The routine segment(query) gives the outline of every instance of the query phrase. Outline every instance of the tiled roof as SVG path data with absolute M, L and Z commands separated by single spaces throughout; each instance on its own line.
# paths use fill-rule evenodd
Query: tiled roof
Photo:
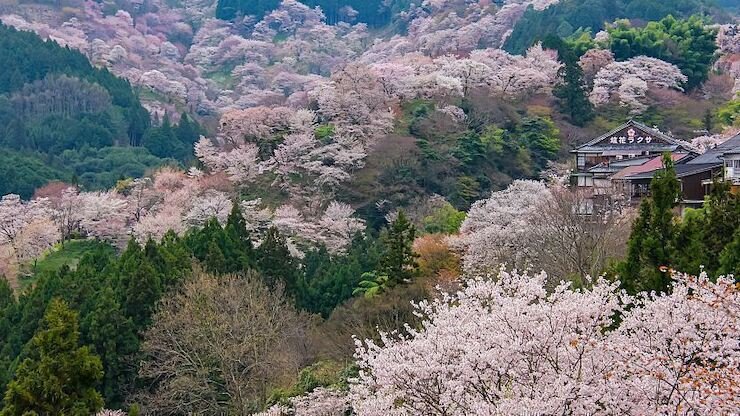
M 610 178 L 613 180 L 618 180 L 623 179 L 629 176 L 652 171 L 662 168 L 662 156 L 657 156 L 640 165 L 626 167 L 615 174 Z M 672 161 L 676 162 L 688 156 L 684 153 L 671 153 Z
M 740 133 L 716 147 L 699 156 L 688 163 L 691 164 L 718 163 L 723 163 L 721 158 L 723 154 L 736 154 L 740 152 Z
M 604 151 L 616 150 L 623 151 L 641 151 L 648 147 L 654 148 L 653 151 L 673 151 L 680 147 L 690 151 L 694 150 L 685 142 L 676 139 L 656 129 L 647 126 L 634 120 L 629 121 L 602 135 L 576 148 L 573 152 Z M 602 141 L 612 136 L 621 131 L 630 127 L 634 127 L 651 135 L 667 143 L 656 143 L 652 146 L 623 145 L 612 145 L 608 144 L 602 145 L 597 145 Z
M 698 164 L 678 164 L 674 166 L 678 178 L 689 176 L 714 169 L 722 166 L 722 162 L 718 163 Z M 655 174 L 662 169 L 656 169 L 651 171 L 639 173 L 624 177 L 624 179 L 629 180 L 652 179 Z

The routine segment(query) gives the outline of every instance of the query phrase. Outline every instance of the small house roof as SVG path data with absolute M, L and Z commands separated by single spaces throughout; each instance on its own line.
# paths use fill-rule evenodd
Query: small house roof
M 735 154 L 740 153 L 740 134 L 738 134 L 712 149 L 707 150 L 705 153 L 697 157 L 688 163 L 691 164 L 718 163 L 723 163 L 722 157 L 726 154 Z
M 662 168 L 662 156 L 655 156 L 641 165 L 629 166 L 614 174 L 611 178 L 613 180 L 619 180 L 624 179 L 630 176 L 642 173 L 654 171 Z M 687 157 L 687 153 L 680 153 L 675 152 L 670 155 L 674 163 Z
M 674 166 L 678 179 L 707 171 L 709 171 L 722 166 L 722 163 L 694 164 L 690 164 L 678 164 Z M 627 180 L 631 180 L 652 179 L 656 173 L 663 169 L 656 169 L 651 171 L 639 173 L 624 177 Z

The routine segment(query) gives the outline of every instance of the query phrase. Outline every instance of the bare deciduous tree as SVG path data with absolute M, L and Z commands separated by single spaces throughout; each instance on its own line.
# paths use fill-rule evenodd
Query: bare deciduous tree
M 610 259 L 620 258 L 625 254 L 631 218 L 629 214 L 616 208 L 607 210 L 603 209 L 591 210 L 592 206 L 588 195 L 581 191 L 559 187 L 552 187 L 550 198 L 543 201 L 537 211 L 530 219 L 534 231 L 530 247 L 543 269 L 548 270 L 550 277 L 558 280 L 567 279 L 581 279 L 587 276 L 595 277 L 603 273 Z
M 243 276 L 226 276 L 216 277 L 198 271 L 176 295 L 164 299 L 154 319 L 154 324 L 146 333 L 142 348 L 145 358 L 140 369 L 140 376 L 151 383 L 149 389 L 139 397 L 147 414 L 169 415 L 182 414 L 247 414 L 263 405 L 269 388 L 278 385 L 287 374 L 294 374 L 304 363 L 304 345 L 307 319 L 301 318 L 291 304 L 283 297 L 282 290 L 270 290 L 256 273 L 248 273 Z

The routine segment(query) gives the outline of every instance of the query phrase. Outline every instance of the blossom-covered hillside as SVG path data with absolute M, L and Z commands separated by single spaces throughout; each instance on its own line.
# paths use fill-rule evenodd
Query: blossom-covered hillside
M 737 277 L 740 265 L 740 22 L 729 2 L 637 0 L 99 0 L 29 1 L 0 3 L 0 367 L 0 416 L 30 415 L 416 415 L 543 414 L 554 415 L 733 414 L 739 403 Z

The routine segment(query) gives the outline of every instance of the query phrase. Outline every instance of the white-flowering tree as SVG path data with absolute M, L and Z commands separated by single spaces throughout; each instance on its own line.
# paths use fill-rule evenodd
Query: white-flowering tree
M 18 235 L 14 245 L 17 259 L 21 263 L 31 262 L 36 259 L 60 241 L 61 237 L 57 227 L 50 217 L 35 219 L 24 227 L 21 233 Z
M 108 241 L 120 245 L 124 244 L 129 232 L 128 224 L 129 218 L 128 205 L 126 199 L 115 191 L 103 191 L 99 192 L 90 192 L 80 193 L 77 197 L 77 201 L 79 205 L 78 210 L 80 228 L 89 236 Z
M 204 225 L 209 219 L 216 218 L 222 224 L 224 224 L 231 210 L 233 204 L 231 199 L 227 193 L 214 190 L 206 190 L 203 194 L 194 198 L 183 218 L 187 225 L 196 227 Z
M 646 94 L 649 88 L 664 89 L 671 89 L 683 91 L 683 85 L 688 79 L 677 66 L 655 58 L 640 56 L 625 61 L 614 62 L 605 66 L 598 71 L 593 82 L 593 89 L 590 95 L 590 99 L 596 106 L 606 104 L 616 98 L 621 105 L 629 107 L 632 112 L 641 112 L 647 107 Z
M 283 234 L 288 236 L 297 243 L 310 244 L 324 244 L 331 253 L 340 254 L 348 247 L 355 234 L 364 230 L 365 225 L 363 220 L 353 217 L 355 211 L 350 205 L 332 201 L 318 218 L 308 218 L 296 207 L 289 205 L 284 205 L 276 209 L 273 216 L 272 223 Z
M 628 296 L 617 290 L 618 284 L 598 279 L 589 289 L 574 290 L 564 283 L 551 292 L 545 289 L 546 274 L 531 275 L 502 271 L 493 279 L 477 278 L 466 281 L 460 292 L 418 304 L 419 313 L 426 318 L 420 329 L 407 328 L 405 334 L 382 334 L 381 343 L 357 340 L 360 377 L 351 387 L 350 399 L 353 410 L 362 415 L 469 414 L 622 414 L 626 415 L 659 414 L 732 414 L 740 404 L 740 368 L 736 365 L 740 355 L 740 293 L 732 278 L 719 277 L 714 283 L 705 275 L 697 277 L 676 274 L 671 294 Z M 617 329 L 614 317 L 621 314 Z
M 41 200 L 23 201 L 19 195 L 13 194 L 4 195 L 0 200 L 0 244 L 7 244 L 14 245 L 18 236 L 22 233 L 25 227 L 33 221 L 47 217 L 50 213 L 46 200 Z
M 531 219 L 538 213 L 542 206 L 550 197 L 550 192 L 542 182 L 520 180 L 514 182 L 505 190 L 493 193 L 490 198 L 474 203 L 460 229 L 459 243 L 463 251 L 463 269 L 469 273 L 486 273 L 498 268 L 499 263 L 506 263 L 511 267 L 526 268 L 532 263 L 534 253 L 530 244 L 533 234 L 538 232 L 531 225 Z
M 263 412 L 256 414 L 256 416 L 344 416 L 350 408 L 349 398 L 345 392 L 327 388 L 319 387 L 304 396 L 292 397 L 289 405 L 275 405 Z

